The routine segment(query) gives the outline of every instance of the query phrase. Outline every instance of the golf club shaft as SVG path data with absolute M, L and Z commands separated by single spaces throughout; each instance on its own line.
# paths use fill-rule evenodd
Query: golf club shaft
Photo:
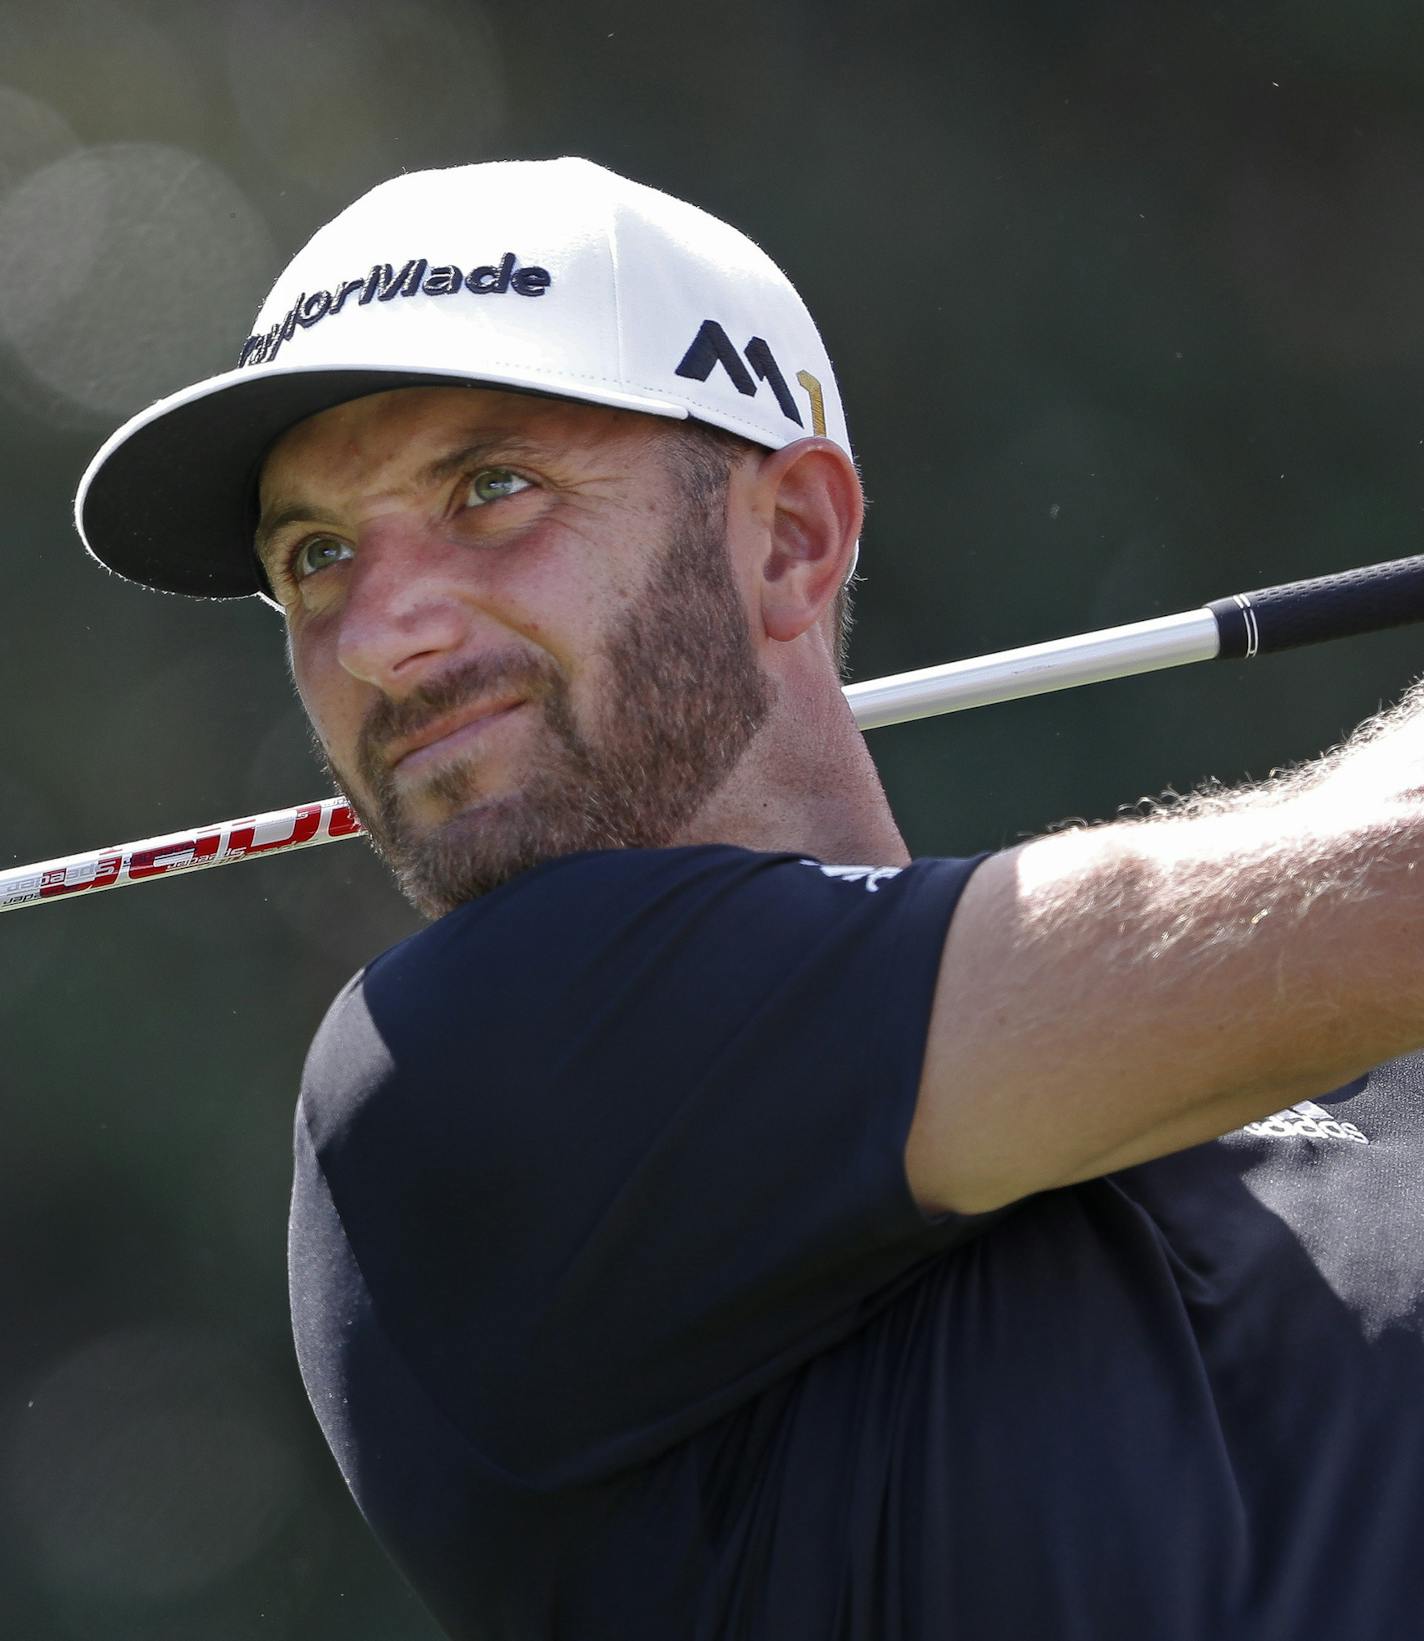
M 1424 560 L 1422 556 L 1232 596 L 1195 610 L 847 686 L 845 693 L 860 728 L 868 729 L 1203 660 L 1249 658 L 1281 650 L 1424 620 Z M 363 834 L 355 815 L 342 798 L 327 800 L 0 871 L 0 912 Z

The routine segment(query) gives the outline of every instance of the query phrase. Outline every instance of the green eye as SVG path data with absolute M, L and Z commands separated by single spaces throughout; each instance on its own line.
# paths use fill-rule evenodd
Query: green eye
M 473 477 L 468 488 L 466 500 L 467 505 L 480 505 L 505 498 L 529 487 L 529 482 L 508 469 L 497 467 L 481 470 Z
M 298 547 L 291 560 L 291 573 L 296 580 L 300 581 L 332 564 L 352 556 L 352 550 L 349 544 L 333 537 L 315 536 L 305 541 Z

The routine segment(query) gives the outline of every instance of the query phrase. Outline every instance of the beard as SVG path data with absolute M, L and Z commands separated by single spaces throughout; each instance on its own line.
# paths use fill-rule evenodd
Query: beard
M 362 727 L 356 751 L 357 780 L 348 780 L 327 755 L 326 764 L 407 898 L 427 917 L 439 917 L 548 859 L 586 850 L 666 847 L 724 782 L 768 716 L 772 688 L 757 664 L 721 530 L 705 517 L 682 527 L 665 547 L 647 588 L 619 620 L 602 650 L 610 689 L 596 709 L 597 730 L 587 733 L 575 719 L 567 678 L 551 656 L 513 651 L 482 657 L 395 701 L 382 697 Z M 420 797 L 450 811 L 446 820 L 419 826 L 380 749 L 478 697 L 519 690 L 543 722 L 539 759 L 513 793 L 482 799 L 479 755 L 449 762 L 419 785 Z

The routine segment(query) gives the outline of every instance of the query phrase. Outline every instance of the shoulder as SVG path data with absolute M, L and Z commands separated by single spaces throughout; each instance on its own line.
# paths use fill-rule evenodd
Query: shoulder
M 653 850 L 620 850 L 569 855 L 530 870 L 491 894 L 454 911 L 376 959 L 361 977 L 367 989 L 399 984 L 401 975 L 476 955 L 511 965 L 538 947 L 546 963 L 561 970 L 614 944 L 657 945 L 676 935 L 695 934 L 704 945 L 724 940 L 743 948 L 753 933 L 780 941 L 804 938 L 811 930 L 870 920 L 895 921 L 919 909 L 930 917 L 951 909 L 978 860 L 921 860 L 907 867 L 829 863 L 792 853 L 757 852 L 722 844 Z
M 767 1005 L 791 975 L 813 968 L 864 982 L 866 966 L 893 956 L 908 968 L 921 946 L 932 983 L 947 923 L 977 860 L 925 859 L 903 868 L 822 862 L 795 854 L 764 853 L 717 845 L 577 854 L 546 863 L 435 922 L 372 961 L 337 997 L 317 1042 L 374 1017 L 384 1035 L 429 1032 L 441 1036 L 544 1015 L 565 1022 L 635 1003 L 644 1021 L 660 1002 L 681 1007 L 715 989 L 727 1006 L 741 997 Z

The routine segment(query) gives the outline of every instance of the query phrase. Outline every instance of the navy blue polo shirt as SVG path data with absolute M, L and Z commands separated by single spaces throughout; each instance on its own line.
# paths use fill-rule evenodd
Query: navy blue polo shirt
M 1424 1631 L 1424 1113 L 1420 1063 L 1413 1057 L 1204 1146 L 977 1217 L 927 1218 L 908 1193 L 903 1162 L 943 937 L 974 862 L 926 860 L 896 873 L 708 847 L 571 856 L 539 868 L 432 925 L 372 963 L 337 998 L 310 1051 L 297 1118 L 290 1285 L 299 1362 L 325 1436 L 369 1525 L 451 1637 L 467 1641 L 1377 1641 Z

